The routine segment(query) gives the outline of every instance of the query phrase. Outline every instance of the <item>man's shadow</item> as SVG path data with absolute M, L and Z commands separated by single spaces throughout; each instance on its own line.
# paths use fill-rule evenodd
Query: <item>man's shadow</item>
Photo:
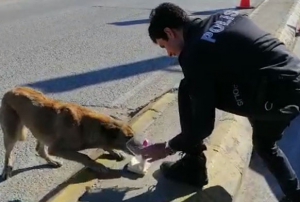
M 185 185 L 180 184 L 172 182 L 162 177 L 162 175 L 157 171 L 153 173 L 153 177 L 157 180 L 157 185 L 149 186 L 146 191 L 144 186 L 137 187 L 117 186 L 110 188 L 100 188 L 93 190 L 87 191 L 83 196 L 79 198 L 79 201 L 89 202 L 106 201 L 112 201 L 135 202 L 147 201 L 164 202 L 169 202 L 179 198 L 183 201 L 187 202 L 206 201 L 232 202 L 233 200 L 231 196 L 223 187 L 219 186 L 215 186 L 204 189 L 203 190 Z M 141 192 L 134 194 L 136 196 L 129 197 L 135 192 Z

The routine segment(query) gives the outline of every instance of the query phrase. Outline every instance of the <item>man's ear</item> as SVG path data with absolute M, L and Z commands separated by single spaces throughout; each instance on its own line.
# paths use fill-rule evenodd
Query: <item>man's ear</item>
M 175 38 L 175 34 L 173 30 L 167 27 L 165 29 L 164 27 L 164 32 L 165 32 L 168 38 L 168 39 L 172 39 Z

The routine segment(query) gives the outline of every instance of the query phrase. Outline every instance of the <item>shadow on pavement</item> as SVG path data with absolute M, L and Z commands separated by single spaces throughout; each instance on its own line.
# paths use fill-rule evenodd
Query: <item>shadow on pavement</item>
M 102 174 L 100 173 L 96 173 L 88 169 L 85 168 L 76 173 L 69 178 L 69 179 L 62 183 L 52 190 L 41 199 L 40 198 L 39 202 L 46 202 L 55 195 L 57 194 L 64 189 L 73 184 L 78 184 L 90 181 L 96 179 L 103 180 L 114 179 L 123 178 L 127 178 L 133 180 L 135 180 L 139 178 L 139 176 L 130 174 L 131 173 L 124 172 L 124 170 L 122 169 L 114 169 L 108 168 L 110 169 L 109 173 Z M 113 160 L 110 155 L 103 154 L 97 159 L 100 159 Z M 84 174 L 80 173 L 84 172 Z
M 193 12 L 192 15 L 212 15 L 216 13 L 225 11 L 226 10 L 239 10 L 235 8 L 223 8 L 221 9 L 217 9 L 202 11 L 197 12 Z
M 55 188 L 52 190 L 41 199 L 40 198 L 39 202 L 46 202 L 48 201 L 54 196 L 67 187 L 72 184 L 76 184 L 89 181 L 94 179 L 98 177 L 99 178 L 95 173 L 89 170 L 83 170 L 80 172 L 84 171 L 88 171 L 84 173 L 86 174 L 84 175 L 80 175 L 80 177 L 72 178 L 63 183 L 59 185 Z
M 15 176 L 24 172 L 31 171 L 31 170 L 46 169 L 56 169 L 52 167 L 54 166 L 52 166 L 48 164 L 41 164 L 43 165 L 38 165 L 25 168 L 18 169 L 13 171 L 12 174 L 12 176 Z
M 56 169 L 51 166 L 52 165 L 46 164 L 41 164 L 43 165 L 38 165 L 25 168 L 17 169 L 18 170 L 13 170 L 12 174 L 12 178 L 17 175 L 22 173 L 25 172 L 33 170 L 42 169 Z M 4 182 L 5 180 L 4 181 L 0 175 L 0 183 Z
M 152 176 L 157 180 L 157 184 L 149 187 L 146 183 L 144 187 L 128 187 L 125 185 L 119 185 L 109 188 L 99 188 L 86 192 L 83 196 L 79 198 L 79 201 L 90 202 L 96 202 L 100 201 L 113 202 L 117 201 L 130 202 L 152 201 L 159 202 L 169 202 L 179 198 L 184 197 L 181 201 L 188 202 L 194 202 L 199 201 L 203 202 L 208 201 L 213 201 L 210 197 L 216 193 L 217 197 L 222 199 L 222 202 L 232 202 L 232 197 L 228 194 L 226 190 L 219 186 L 212 187 L 202 190 L 184 185 L 175 183 L 165 179 L 156 171 Z
M 122 26 L 128 26 L 144 24 L 148 23 L 151 21 L 148 19 L 138 19 L 140 20 L 135 20 L 125 21 L 109 23 L 107 23 L 111 25 Z M 217 9 L 201 11 L 197 12 L 193 12 L 190 14 L 191 16 L 196 15 L 200 15 L 205 16 L 210 15 L 227 10 L 238 10 L 235 8 L 225 8 L 221 9 Z
M 121 26 L 125 26 L 136 25 L 149 23 L 149 19 L 139 19 L 141 20 L 137 20 L 123 21 L 119 22 L 107 23 L 111 25 Z
M 270 189 L 274 195 L 278 200 L 281 198 L 282 194 L 276 180 L 272 174 L 270 172 L 262 160 L 258 155 L 256 152 L 253 152 L 250 163 L 249 168 L 262 176 L 264 176 L 263 177 L 267 183 Z
M 127 78 L 132 76 L 155 71 L 162 70 L 169 67 L 174 66 L 178 63 L 176 59 L 165 56 L 161 56 L 159 57 L 130 63 L 122 65 L 104 68 L 97 70 L 71 75 L 64 76 L 35 82 L 31 83 L 23 84 L 23 85 L 38 89 L 46 93 L 59 93 L 76 89 L 84 87 L 98 84 L 111 81 L 116 80 Z

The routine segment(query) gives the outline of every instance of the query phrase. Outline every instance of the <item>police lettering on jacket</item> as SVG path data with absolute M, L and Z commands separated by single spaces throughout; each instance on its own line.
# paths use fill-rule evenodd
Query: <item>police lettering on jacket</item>
M 216 41 L 215 37 L 214 39 L 214 34 L 220 33 L 220 32 L 224 31 L 227 26 L 231 24 L 231 23 L 239 13 L 237 11 L 229 10 L 228 10 L 223 13 L 223 14 L 219 16 L 219 20 L 218 20 L 215 22 L 214 22 L 213 26 L 210 27 L 208 31 L 203 34 L 201 38 L 203 40 L 210 41 L 208 42 L 215 43 Z
M 233 85 L 233 89 L 232 92 L 237 105 L 240 106 L 242 106 L 244 104 L 240 94 L 239 86 L 237 85 Z

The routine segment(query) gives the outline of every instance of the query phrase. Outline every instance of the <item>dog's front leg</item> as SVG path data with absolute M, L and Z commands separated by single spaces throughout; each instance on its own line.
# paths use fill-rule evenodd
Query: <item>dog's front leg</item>
M 37 140 L 36 150 L 39 156 L 47 161 L 49 165 L 53 166 L 54 168 L 58 168 L 62 166 L 62 163 L 55 160 L 50 157 L 47 152 L 45 146 L 42 142 L 38 141 Z
M 121 161 L 125 159 L 126 158 L 125 154 L 120 151 L 119 151 L 115 149 L 105 149 L 112 157 L 118 161 Z
M 48 153 L 51 155 L 63 158 L 68 160 L 75 161 L 84 165 L 88 167 L 94 171 L 97 172 L 105 173 L 108 172 L 108 168 L 106 167 L 102 164 L 96 162 L 90 158 L 86 155 L 78 152 L 76 151 L 65 150 L 56 148 L 57 147 L 51 147 L 51 145 L 48 149 Z

